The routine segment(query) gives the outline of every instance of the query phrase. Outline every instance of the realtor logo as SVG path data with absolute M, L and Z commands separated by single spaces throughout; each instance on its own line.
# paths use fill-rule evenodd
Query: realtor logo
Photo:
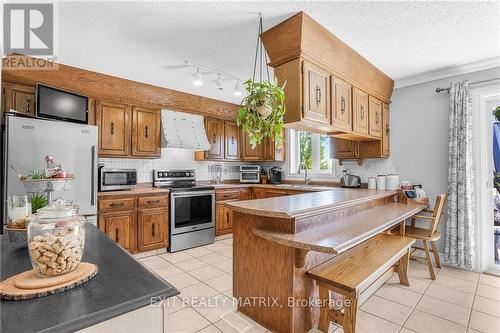
M 49 3 L 39 3 L 27 4 L 9 3 L 4 5 L 3 9 L 4 49 L 4 54 L 7 55 L 15 52 L 27 55 L 50 56 L 54 54 L 54 15 L 53 4 Z

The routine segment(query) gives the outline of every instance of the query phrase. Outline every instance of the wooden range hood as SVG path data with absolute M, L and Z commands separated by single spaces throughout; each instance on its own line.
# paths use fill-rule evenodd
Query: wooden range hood
M 269 29 L 261 35 L 270 60 L 269 65 L 275 69 L 275 73 L 280 83 L 287 81 L 285 89 L 287 112 L 285 116 L 285 124 L 289 127 L 330 135 L 335 137 L 357 141 L 379 141 L 383 139 L 380 134 L 374 135 L 367 125 L 366 133 L 361 133 L 356 130 L 356 101 L 355 92 L 360 92 L 366 95 L 366 99 L 384 106 L 389 105 L 394 83 L 393 80 L 305 13 L 301 12 Z M 308 103 L 317 104 L 324 109 L 324 119 L 305 116 L 308 112 Z M 378 127 L 382 121 L 378 110 L 376 114 L 372 114 L 371 121 L 375 121 Z M 311 102 L 315 90 L 307 85 L 314 85 L 319 90 L 317 83 L 321 88 L 315 101 Z M 335 114 L 341 109 L 344 119 L 339 119 Z M 309 78 L 308 68 L 312 70 L 317 77 Z M 365 115 L 361 106 L 362 120 Z

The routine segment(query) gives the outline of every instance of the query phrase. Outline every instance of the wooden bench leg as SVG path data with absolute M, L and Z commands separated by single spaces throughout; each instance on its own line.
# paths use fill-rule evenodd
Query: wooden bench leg
M 330 324 L 330 320 L 329 315 L 330 311 L 329 304 L 329 290 L 323 286 L 319 286 L 319 296 L 322 303 L 320 310 L 320 316 L 319 321 L 318 328 L 321 332 L 328 333 L 329 328 Z
M 439 268 L 441 268 L 440 260 L 438 251 L 436 242 L 434 241 L 430 241 L 432 247 L 432 251 L 435 259 L 436 266 Z
M 355 333 L 356 331 L 356 326 L 357 306 L 357 298 L 358 297 L 354 296 L 345 299 L 350 301 L 350 304 L 344 308 L 344 312 L 343 331 L 345 333 Z
M 436 278 L 433 266 L 432 261 L 429 250 L 428 241 L 424 240 L 423 239 L 424 249 L 426 254 L 426 258 L 429 270 L 431 277 L 432 280 L 435 280 Z
M 400 283 L 406 286 L 409 286 L 408 271 L 409 262 L 410 258 L 410 249 L 408 249 L 408 251 L 399 261 L 398 266 L 397 264 L 398 270 L 397 269 L 398 274 Z

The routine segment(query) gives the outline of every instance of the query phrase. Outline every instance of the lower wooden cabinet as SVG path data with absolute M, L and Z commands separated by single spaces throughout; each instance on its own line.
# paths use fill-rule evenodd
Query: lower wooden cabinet
M 98 227 L 103 232 L 110 238 L 132 253 L 139 251 L 147 251 L 168 247 L 168 227 L 169 223 L 168 198 L 168 194 L 160 195 L 121 195 L 99 198 Z
M 110 238 L 127 250 L 133 253 L 136 251 L 134 229 L 135 231 L 135 211 L 122 211 L 118 212 L 114 212 L 99 214 L 99 229 L 103 232 Z
M 164 222 L 168 221 L 168 213 L 166 209 L 162 208 L 157 208 L 153 209 L 142 209 L 137 212 L 137 251 L 145 251 L 168 246 L 168 239 L 167 235 L 168 225 Z
M 233 201 L 239 201 L 237 200 L 230 200 L 222 202 L 216 202 L 216 235 L 221 235 L 233 232 L 232 231 L 233 220 L 232 215 L 232 210 L 226 207 L 225 203 Z

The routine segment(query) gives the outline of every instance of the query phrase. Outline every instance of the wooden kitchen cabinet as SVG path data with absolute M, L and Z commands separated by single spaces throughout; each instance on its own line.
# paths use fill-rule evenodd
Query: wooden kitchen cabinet
M 263 159 L 263 150 L 262 143 L 254 148 L 253 149 L 249 141 L 247 133 L 243 131 L 241 131 L 242 145 L 241 160 L 248 161 L 262 161 Z
M 151 209 L 142 209 L 137 211 L 137 251 L 146 251 L 168 246 L 168 224 L 166 223 L 168 220 L 168 211 L 164 208 L 155 208 Z
M 332 76 L 332 84 L 331 82 L 332 90 L 331 94 L 332 96 L 332 124 L 335 129 L 348 132 L 352 130 L 352 118 L 351 95 L 352 86 L 348 83 L 336 77 Z
M 109 156 L 113 157 L 120 156 L 126 156 L 130 155 L 131 115 L 131 108 L 129 105 L 99 100 L 100 101 L 96 101 L 96 123 L 99 128 L 99 156 Z
M 132 107 L 132 156 L 153 157 L 159 157 L 160 155 L 161 125 L 160 110 L 151 109 L 139 107 Z
M 277 146 L 276 142 L 268 137 L 264 137 L 262 144 L 263 152 L 262 151 L 264 161 L 285 161 L 285 148 L 284 144 L 278 145 Z
M 3 82 L 3 112 L 8 112 L 11 108 L 12 109 L 26 115 L 34 117 L 35 115 L 35 87 Z M 3 113 L 2 114 L 2 123 L 3 121 Z
M 353 117 L 353 132 L 365 135 L 369 135 L 369 131 L 368 94 L 357 88 L 353 87 L 352 91 Z
M 383 126 L 382 115 L 382 102 L 373 96 L 369 96 L 368 100 L 369 106 L 368 104 L 369 114 L 369 134 L 375 137 L 382 138 L 382 130 Z
M 240 160 L 240 145 L 239 143 L 240 139 L 239 130 L 236 122 L 232 121 L 224 121 L 224 135 L 225 141 L 224 154 L 224 158 L 230 160 Z
M 229 200 L 222 202 L 216 202 L 216 235 L 221 235 L 233 232 L 232 231 L 233 220 L 232 215 L 232 210 L 226 207 L 225 204 L 226 202 L 239 201 L 237 200 Z
M 251 188 L 240 188 L 239 191 L 239 200 L 243 201 L 244 200 L 250 200 L 254 199 L 254 197 L 253 192 Z
M 355 141 L 337 138 L 332 138 L 332 157 L 336 159 L 351 159 L 359 157 L 359 152 L 358 147 L 359 143 Z
M 389 156 L 390 154 L 390 116 L 389 105 L 386 103 L 382 103 L 382 117 L 383 121 L 382 136 L 382 156 Z
M 134 232 L 135 228 L 135 211 L 119 211 L 117 212 L 103 213 L 99 215 L 99 229 L 110 238 L 127 250 L 132 253 L 136 251 L 135 242 L 135 236 Z
M 205 152 L 205 159 L 224 159 L 224 121 L 220 119 L 210 118 L 206 118 L 205 121 L 206 131 L 208 140 L 212 146 L 211 145 L 211 149 Z
M 303 109 L 303 118 L 317 122 L 323 123 L 328 125 L 331 123 L 330 102 L 330 73 L 324 69 L 308 61 L 303 60 L 303 90 L 304 94 Z
M 168 194 L 151 194 L 132 195 L 110 195 L 100 196 L 98 202 L 98 225 L 99 229 L 130 252 L 155 250 L 153 249 L 164 248 L 168 246 L 168 225 L 169 221 Z

